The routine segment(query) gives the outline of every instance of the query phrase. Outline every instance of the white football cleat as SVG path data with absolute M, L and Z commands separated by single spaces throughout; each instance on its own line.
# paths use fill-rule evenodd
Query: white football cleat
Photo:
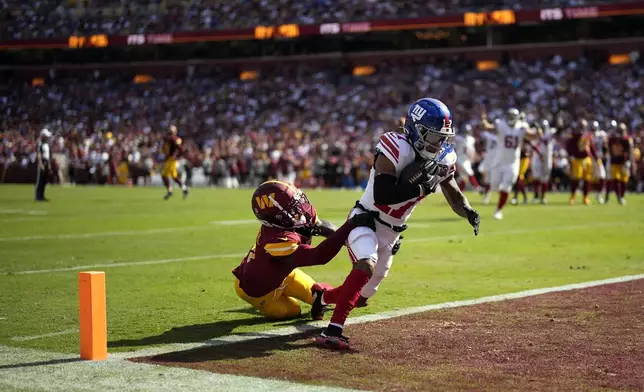
M 605 204 L 605 199 L 604 201 L 603 197 L 598 194 L 597 196 L 597 200 L 598 204 L 603 205 L 601 204 Z
M 544 199 L 541 199 L 540 203 L 543 205 L 547 205 L 548 203 L 547 199 L 546 198 L 542 198 Z
M 494 214 L 494 216 L 493 214 L 494 219 L 499 220 L 503 219 L 503 215 L 501 210 L 497 210 Z
M 486 193 L 482 201 L 482 202 L 484 205 L 488 205 L 490 201 L 491 193 L 492 192 L 487 192 L 489 193 Z
M 626 199 L 622 197 L 623 198 L 619 198 L 618 201 L 620 205 L 625 205 L 626 203 Z

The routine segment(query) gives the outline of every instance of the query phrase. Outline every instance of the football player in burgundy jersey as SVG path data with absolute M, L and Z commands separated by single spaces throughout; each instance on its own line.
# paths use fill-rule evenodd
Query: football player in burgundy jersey
M 267 317 L 275 319 L 285 319 L 299 316 L 301 311 L 298 300 L 312 305 L 311 314 L 314 320 L 321 320 L 325 309 L 321 302 L 321 294 L 330 286 L 316 283 L 311 277 L 298 268 L 301 267 L 326 264 L 339 252 L 346 240 L 349 233 L 356 227 L 364 227 L 368 230 L 375 230 L 374 213 L 362 213 L 352 217 L 336 230 L 332 224 L 318 219 L 316 211 L 304 193 L 293 185 L 279 181 L 269 181 L 260 185 L 253 194 L 251 203 L 254 214 L 262 224 L 254 244 L 240 265 L 232 271 L 235 278 L 235 291 L 239 297 L 257 309 Z M 316 247 L 311 246 L 311 238 L 314 234 L 328 237 Z
M 608 200 L 608 195 L 611 188 L 615 191 L 618 201 L 622 205 L 626 203 L 625 196 L 625 192 L 630 178 L 631 170 L 631 166 L 633 158 L 633 141 L 628 133 L 626 125 L 622 123 L 615 131 L 611 132 L 608 142 L 608 150 L 610 165 L 611 182 L 606 192 L 606 200 Z

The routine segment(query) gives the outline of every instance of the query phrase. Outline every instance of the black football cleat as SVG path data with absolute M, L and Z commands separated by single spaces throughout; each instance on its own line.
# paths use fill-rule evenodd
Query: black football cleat
M 188 197 L 189 193 L 189 189 L 187 188 L 183 190 L 183 198 L 184 200 Z
M 368 306 L 368 298 L 364 297 L 361 295 L 356 303 L 355 307 L 358 308 L 360 308 Z
M 311 310 L 311 316 L 313 320 L 322 320 L 325 312 L 328 307 L 322 304 L 322 297 L 326 289 L 321 284 L 315 283 L 311 289 L 313 300 Z
M 165 200 L 169 200 L 173 195 L 173 193 L 171 192 L 167 192 L 163 199 Z

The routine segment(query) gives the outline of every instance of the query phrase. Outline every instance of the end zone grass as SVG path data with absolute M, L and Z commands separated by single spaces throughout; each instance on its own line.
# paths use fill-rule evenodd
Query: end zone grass
M 164 203 L 162 188 L 52 188 L 47 191 L 52 203 L 33 203 L 32 187 L 0 186 L 0 344 L 68 352 L 78 352 L 78 334 L 73 332 L 56 335 L 49 334 L 78 329 L 77 271 L 66 271 L 18 274 L 23 271 L 52 270 L 99 264 L 119 264 L 107 268 L 108 336 L 110 351 L 130 350 L 157 344 L 197 342 L 234 333 L 261 331 L 307 321 L 268 322 L 238 299 L 232 289 L 232 270 L 251 246 L 258 227 L 249 208 L 250 190 L 194 189 L 187 201 L 177 197 Z M 549 206 L 507 206 L 504 221 L 492 220 L 493 206 L 479 206 L 480 195 L 467 195 L 482 214 L 481 236 L 474 237 L 468 224 L 454 215 L 439 194 L 430 197 L 417 208 L 389 276 L 368 308 L 356 310 L 355 315 L 591 280 L 644 272 L 644 198 L 631 194 L 628 205 L 568 206 L 566 195 L 551 195 Z M 341 223 L 360 193 L 349 191 L 307 191 L 322 217 Z M 315 279 L 339 285 L 351 266 L 344 250 L 329 265 L 306 269 Z M 129 265 L 144 260 L 150 264 Z

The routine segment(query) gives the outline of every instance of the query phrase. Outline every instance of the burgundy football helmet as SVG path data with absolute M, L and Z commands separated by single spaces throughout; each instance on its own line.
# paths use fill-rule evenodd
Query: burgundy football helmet
M 252 197 L 251 204 L 254 213 L 257 218 L 264 226 L 275 227 L 289 230 L 303 227 L 312 228 L 315 224 L 317 220 L 317 214 L 315 208 L 312 206 L 304 192 L 293 185 L 279 181 L 267 181 L 260 185 L 255 191 Z

